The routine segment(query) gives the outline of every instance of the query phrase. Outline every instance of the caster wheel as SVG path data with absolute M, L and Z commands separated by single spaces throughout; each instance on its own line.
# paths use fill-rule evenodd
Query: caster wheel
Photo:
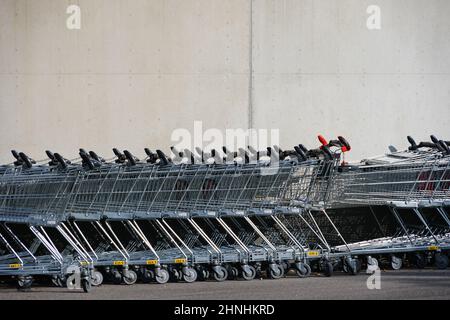
M 349 257 L 344 260 L 343 265 L 344 271 L 352 275 L 356 275 L 358 272 L 358 263 L 356 259 L 353 259 Z
M 160 284 L 164 284 L 168 282 L 169 278 L 169 272 L 165 269 L 160 269 L 159 272 L 155 272 L 155 278 L 156 282 Z
M 373 257 L 370 257 L 370 255 L 367 259 L 367 264 L 373 266 L 377 266 L 377 268 L 379 264 L 377 259 Z
M 205 270 L 202 271 L 202 276 L 204 280 L 208 280 L 210 277 L 210 273 L 209 271 L 205 269 Z
M 214 269 L 213 276 L 216 281 L 221 282 L 226 280 L 228 276 L 228 273 L 225 267 L 221 266 L 219 266 L 215 271 Z
M 402 268 L 403 264 L 402 259 L 395 256 L 392 256 L 391 261 L 391 268 L 394 270 L 400 270 Z
M 228 275 L 227 280 L 233 280 L 237 279 L 239 274 L 239 270 L 235 267 L 233 266 L 229 266 L 227 269 Z
M 124 283 L 128 285 L 132 285 L 136 283 L 137 279 L 137 274 L 135 271 L 131 270 L 126 270 L 125 272 L 124 270 L 123 279 Z
M 290 264 L 288 262 L 284 261 L 281 263 L 281 265 L 284 271 L 284 273 L 287 273 L 288 272 L 290 268 Z
M 327 261 L 322 264 L 322 270 L 325 276 L 330 278 L 333 273 L 334 267 L 333 269 L 333 264 L 331 262 Z
M 175 268 L 172 268 L 169 272 L 169 280 L 172 282 L 177 282 L 183 279 L 183 276 L 181 271 Z
M 427 264 L 427 260 L 425 256 L 422 254 L 418 253 L 413 256 L 413 264 L 419 269 L 423 269 L 425 268 Z
M 249 281 L 255 279 L 257 273 L 255 268 L 253 266 L 249 265 L 247 267 L 248 270 L 242 269 L 241 275 L 243 279 Z
M 64 284 L 63 279 L 60 278 L 62 277 L 56 276 L 51 279 L 51 280 L 53 284 L 57 287 L 64 287 Z
M 154 278 L 154 273 L 153 271 L 148 269 L 144 269 L 141 274 L 141 278 L 143 283 L 150 283 Z
M 26 290 L 30 290 L 33 282 L 33 279 L 31 278 L 19 278 L 18 282 L 17 283 L 18 290 L 24 291 Z
M 88 280 L 90 279 L 82 279 L 81 281 L 81 285 L 84 292 L 86 293 L 90 292 L 91 288 L 91 281 Z
M 309 277 L 311 273 L 311 267 L 307 264 L 302 262 L 298 268 L 297 266 L 295 270 L 298 277 L 303 278 Z
M 183 274 L 183 280 L 188 283 L 192 283 L 192 282 L 196 281 L 197 277 L 197 271 L 195 269 L 191 268 L 186 268 L 185 272 Z
M 92 272 L 91 281 L 92 286 L 100 286 L 103 282 L 104 278 L 102 273 L 100 271 L 96 270 L 95 270 Z
M 441 269 L 445 269 L 447 268 L 449 264 L 449 260 L 448 256 L 440 254 L 436 254 L 438 255 L 435 255 L 435 264 L 436 268 Z
M 284 270 L 283 267 L 279 264 L 271 264 L 268 268 L 268 274 L 269 278 L 274 279 L 278 279 L 284 276 Z

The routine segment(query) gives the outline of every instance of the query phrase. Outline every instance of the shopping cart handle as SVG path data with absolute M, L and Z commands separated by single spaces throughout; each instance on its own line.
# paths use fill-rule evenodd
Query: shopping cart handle
M 417 150 L 418 148 L 418 146 L 415 141 L 412 137 L 408 135 L 407 138 L 408 142 L 412 145 L 409 148 L 409 150 Z
M 318 139 L 322 145 L 323 146 L 327 146 L 328 144 L 327 140 L 321 135 L 319 133 L 318 138 Z
M 450 149 L 446 142 L 442 140 L 439 140 L 439 143 L 447 155 L 450 155 Z
M 80 150 L 79 154 L 82 160 L 82 163 L 86 165 L 91 170 L 95 168 L 95 167 L 91 160 L 86 152 L 82 152 L 85 150 L 81 149 Z
M 113 148 L 112 150 L 115 155 L 117 158 L 118 159 L 114 162 L 121 164 L 119 163 L 124 163 L 126 159 L 126 158 L 117 148 Z
M 93 151 L 89 151 L 89 155 L 95 160 L 99 162 L 104 162 L 104 159 L 100 157 Z
M 136 160 L 134 156 L 127 150 L 124 150 L 123 152 L 128 161 L 131 166 L 137 165 L 136 164 Z
M 343 153 L 344 152 L 347 152 L 351 150 L 351 147 L 347 140 L 342 136 L 338 136 L 338 139 L 342 145 L 341 149 Z
M 250 159 L 248 153 L 242 148 L 237 149 L 239 150 L 239 156 L 242 157 L 245 162 L 245 163 L 249 163 Z
M 309 151 L 308 150 L 303 144 L 299 144 L 298 146 L 305 154 Z
M 307 159 L 306 153 L 297 146 L 294 146 L 295 152 L 296 150 L 297 158 L 301 161 L 306 161 Z
M 50 160 L 55 160 L 55 157 L 52 151 L 48 150 L 45 151 L 45 152 L 47 156 Z
M 48 150 L 45 151 L 45 152 L 47 156 L 50 160 L 48 163 L 49 166 L 54 166 L 59 164 L 58 160 L 55 157 L 52 151 Z
M 160 158 L 160 163 L 163 165 L 168 165 L 169 163 L 168 159 L 167 158 L 163 151 L 162 151 L 158 149 L 159 150 L 156 150 L 159 160 Z
M 19 156 L 26 168 L 31 168 L 32 166 L 32 164 L 29 157 L 22 152 L 19 152 Z
M 182 152 L 178 150 L 173 146 L 170 147 L 170 148 L 173 154 L 177 157 L 178 157 L 182 158 L 183 156 L 183 152 Z M 146 148 L 147 150 L 149 149 L 147 148 Z M 148 153 L 147 154 L 148 156 Z
M 18 152 L 15 150 L 11 150 L 11 152 L 13 156 L 16 160 L 21 160 L 21 159 Z
M 54 156 L 55 160 L 59 163 L 62 169 L 66 169 L 67 168 L 67 164 L 65 160 L 59 153 L 55 153 Z
M 283 151 L 282 150 L 279 146 L 275 145 L 274 144 L 273 148 L 275 151 L 276 152 L 279 154 L 282 154 Z
M 258 152 L 257 150 L 252 147 L 253 146 L 248 145 L 247 148 L 252 154 L 256 155 Z
M 430 135 L 431 141 L 436 144 L 440 143 L 439 142 L 439 139 L 434 135 Z

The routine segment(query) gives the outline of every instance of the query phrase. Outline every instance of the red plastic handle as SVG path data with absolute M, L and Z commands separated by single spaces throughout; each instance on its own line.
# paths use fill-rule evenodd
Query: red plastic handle
M 319 133 L 318 138 L 319 140 L 322 145 L 324 146 L 328 145 L 328 143 L 326 139 L 321 135 Z

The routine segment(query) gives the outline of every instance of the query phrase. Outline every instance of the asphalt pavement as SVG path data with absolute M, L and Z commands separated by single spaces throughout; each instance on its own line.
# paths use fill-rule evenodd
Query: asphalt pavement
M 202 300 L 217 299 L 221 300 L 234 299 L 238 300 L 255 299 L 260 300 L 297 299 L 301 300 L 310 299 L 450 299 L 450 270 L 405 270 L 394 271 L 381 271 L 380 278 L 380 288 L 368 289 L 367 282 L 369 276 L 363 273 L 353 276 L 341 273 L 337 273 L 328 278 L 316 274 L 304 279 L 289 276 L 278 280 L 258 279 L 251 281 L 238 280 L 221 282 L 210 281 L 190 283 L 170 283 L 163 285 L 153 283 L 149 284 L 121 285 L 106 284 L 93 288 L 90 293 L 49 286 L 37 285 L 33 286 L 30 291 L 21 292 L 14 288 L 4 285 L 0 285 L 0 300 L 11 299 L 25 300 L 30 299 L 102 299 L 174 299 L 181 300 L 198 299 Z

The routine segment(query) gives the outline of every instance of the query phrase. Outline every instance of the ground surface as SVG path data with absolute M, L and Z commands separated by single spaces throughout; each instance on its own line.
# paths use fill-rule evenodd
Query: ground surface
M 305 279 L 289 277 L 278 280 L 229 281 L 219 283 L 212 281 L 191 283 L 169 283 L 165 285 L 151 284 L 136 284 L 132 286 L 106 284 L 95 288 L 88 294 L 77 291 L 53 287 L 35 286 L 28 292 L 20 292 L 13 288 L 2 285 L 0 289 L 0 300 L 7 299 L 144 299 L 238 299 L 342 299 L 450 299 L 450 270 L 415 270 L 381 271 L 381 290 L 368 290 L 366 283 L 368 276 L 361 272 L 357 277 L 339 273 L 330 278 L 315 276 Z

